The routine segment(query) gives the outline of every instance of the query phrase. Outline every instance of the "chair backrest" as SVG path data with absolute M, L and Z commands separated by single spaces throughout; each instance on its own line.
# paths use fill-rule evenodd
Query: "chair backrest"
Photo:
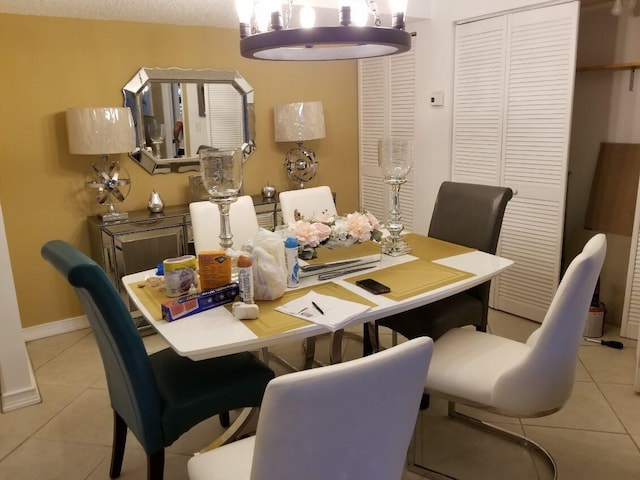
M 296 190 L 284 191 L 279 193 L 279 198 L 283 221 L 284 225 L 295 221 L 295 212 L 297 209 L 304 218 L 310 219 L 317 215 L 325 213 L 336 216 L 337 212 L 330 186 L 320 186 L 318 187 L 308 188 Z
M 268 384 L 261 408 L 256 435 L 251 479 L 306 480 L 347 479 L 358 480 L 400 480 L 415 423 L 433 348 L 433 341 L 427 337 L 421 337 L 376 354 L 340 364 L 279 376 Z
M 606 253 L 606 238 L 604 234 L 596 234 L 585 246 L 583 250 L 570 264 L 562 279 L 541 326 L 530 335 L 526 343 L 533 348 L 523 363 L 504 375 L 498 382 L 494 391 L 494 396 L 503 408 L 513 408 L 517 411 L 535 413 L 551 412 L 560 408 L 570 396 L 573 387 L 577 358 L 577 353 L 586 321 L 591 300 Z
M 56 240 L 47 243 L 42 247 L 41 255 L 59 271 L 74 288 L 88 318 L 99 348 L 105 371 L 112 408 L 121 416 L 148 453 L 164 447 L 160 419 L 161 411 L 160 398 L 146 350 L 129 312 L 115 288 L 101 267 L 83 253 L 64 241 Z
M 510 188 L 486 185 L 451 182 L 442 182 L 437 196 L 429 229 L 429 236 L 483 251 L 495 255 L 506 206 L 513 194 Z
M 194 244 L 196 253 L 202 251 L 219 250 L 220 220 L 218 205 L 209 201 L 192 202 L 189 207 L 193 232 Z M 259 228 L 255 207 L 250 196 L 239 196 L 237 201 L 231 204 L 229 216 L 233 243 L 233 249 L 238 250 L 248 242 L 254 239 Z

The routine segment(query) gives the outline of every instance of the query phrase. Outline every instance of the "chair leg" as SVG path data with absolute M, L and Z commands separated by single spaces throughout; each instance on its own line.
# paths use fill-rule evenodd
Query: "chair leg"
M 117 478 L 120 476 L 123 460 L 126 442 L 127 432 L 128 427 L 120 415 L 114 410 L 113 413 L 114 418 L 113 427 L 113 432 L 112 455 L 111 459 L 110 472 L 109 471 L 110 478 Z
M 455 402 L 448 401 L 448 416 L 453 419 L 463 422 L 473 427 L 504 439 L 518 444 L 526 448 L 530 448 L 539 454 L 547 463 L 553 472 L 553 480 L 557 480 L 558 476 L 557 467 L 555 461 L 548 451 L 544 449 L 541 445 L 526 437 L 466 415 L 455 410 Z M 422 465 L 416 465 L 416 434 L 415 432 L 411 443 L 407 459 L 407 470 L 416 473 L 425 478 L 436 480 L 453 479 L 455 478 Z M 418 422 L 416 425 L 416 433 L 419 426 Z
M 163 480 L 164 464 L 165 454 L 164 448 L 156 452 L 147 456 L 147 480 Z
M 221 427 L 226 428 L 230 427 L 230 415 L 228 411 L 227 412 L 223 412 L 219 414 L 219 420 Z

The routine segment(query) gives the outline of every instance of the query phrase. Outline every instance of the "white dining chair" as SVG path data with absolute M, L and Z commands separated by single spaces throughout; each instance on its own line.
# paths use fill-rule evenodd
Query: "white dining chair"
M 398 480 L 402 477 L 407 453 L 432 352 L 433 340 L 423 336 L 370 356 L 335 365 L 279 376 L 268 384 L 260 410 L 256 435 L 194 456 L 188 462 L 189 480 L 324 480 L 331 479 L 354 480 Z
M 315 216 L 325 213 L 334 217 L 337 213 L 333 195 L 329 186 L 321 186 L 317 187 L 296 190 L 284 191 L 279 193 L 279 199 L 282 215 L 283 223 L 287 224 L 295 221 L 295 213 L 296 209 L 305 219 L 311 219 Z
M 220 220 L 218 205 L 209 201 L 192 202 L 189 207 L 193 232 L 195 251 L 219 250 Z M 230 222 L 233 244 L 232 248 L 239 251 L 243 245 L 254 239 L 259 227 L 258 221 L 254 205 L 250 195 L 239 196 L 237 201 L 230 205 Z
M 541 446 L 529 439 L 462 414 L 455 410 L 455 404 L 467 405 L 501 415 L 518 418 L 531 418 L 549 415 L 561 409 L 570 396 L 574 382 L 578 350 L 592 297 L 606 253 L 606 238 L 604 234 L 596 234 L 585 246 L 582 252 L 571 262 L 557 290 L 541 326 L 530 335 L 525 343 L 468 328 L 453 328 L 435 342 L 433 357 L 426 381 L 426 390 L 431 395 L 446 398 L 449 402 L 449 416 L 531 447 L 547 459 L 557 479 L 557 468 L 551 455 Z M 431 472 L 426 468 L 417 467 L 412 459 L 409 468 L 428 477 Z

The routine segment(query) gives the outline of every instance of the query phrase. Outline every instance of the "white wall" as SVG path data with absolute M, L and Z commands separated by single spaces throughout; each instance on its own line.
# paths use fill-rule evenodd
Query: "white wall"
M 451 179 L 452 104 L 454 52 L 454 30 L 455 22 L 478 17 L 493 15 L 510 10 L 540 4 L 559 3 L 537 0 L 432 0 L 430 20 L 408 25 L 407 30 L 418 32 L 418 40 L 421 53 L 417 71 L 418 83 L 416 131 L 421 133 L 415 138 L 415 191 L 416 211 L 421 213 L 414 218 L 414 229 L 419 233 L 427 233 L 431 214 L 439 186 L 443 181 Z M 434 107 L 429 104 L 430 93 L 444 91 L 444 106 Z
M 593 175 L 601 142 L 640 143 L 640 76 L 637 72 L 634 91 L 629 91 L 630 71 L 603 71 L 576 73 L 572 131 L 569 167 L 570 172 L 567 196 L 564 260 L 565 266 L 580 251 L 584 242 L 595 233 L 583 229 Z M 640 17 L 631 17 L 627 15 L 616 17 L 610 14 L 611 3 L 582 9 L 580 18 L 577 65 L 582 66 L 624 63 L 640 60 Z M 608 252 L 601 276 L 601 299 L 607 306 L 607 323 L 620 325 L 626 280 L 626 273 L 631 239 L 627 236 L 608 234 Z M 636 212 L 637 219 L 640 212 Z

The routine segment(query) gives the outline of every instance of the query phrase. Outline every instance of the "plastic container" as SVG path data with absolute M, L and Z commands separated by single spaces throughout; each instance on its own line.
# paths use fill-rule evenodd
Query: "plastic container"
M 240 255 L 237 262 L 238 270 L 238 280 L 241 300 L 246 304 L 250 304 L 254 303 L 253 297 L 254 289 L 253 282 L 252 259 L 250 256 Z
M 598 338 L 603 336 L 605 311 L 604 304 L 600 303 L 599 307 L 590 306 L 583 333 L 583 337 L 594 338 Z
M 284 243 L 285 249 L 285 261 L 287 269 L 287 286 L 290 288 L 294 288 L 299 286 L 299 274 L 298 251 L 298 243 L 296 237 L 287 237 Z

